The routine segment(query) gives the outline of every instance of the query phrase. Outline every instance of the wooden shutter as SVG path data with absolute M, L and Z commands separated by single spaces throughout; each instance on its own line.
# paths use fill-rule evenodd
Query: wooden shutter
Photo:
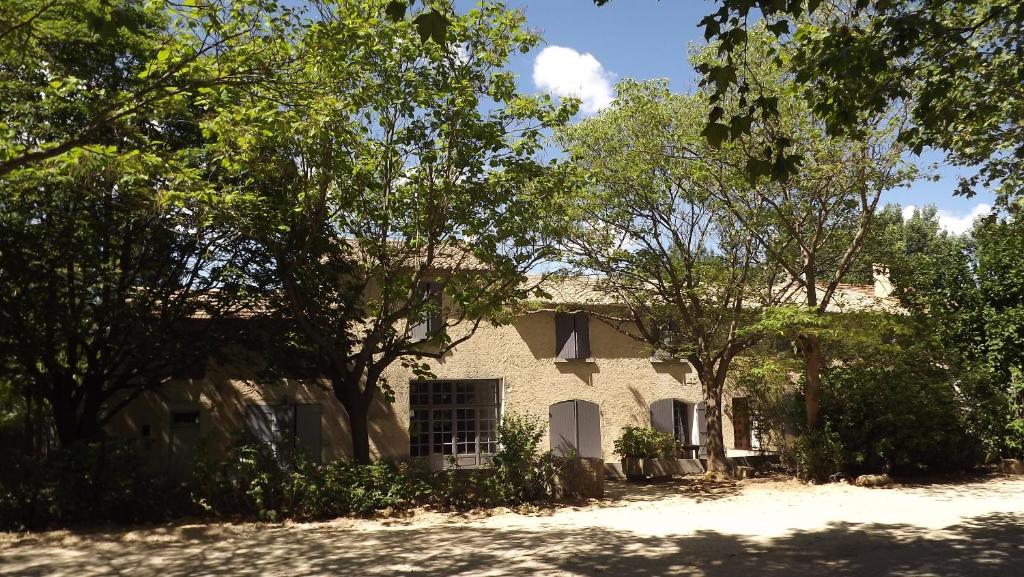
M 707 443 L 708 437 L 706 417 L 705 418 L 706 408 L 706 403 L 702 401 L 697 403 L 695 413 L 696 429 L 698 433 L 698 442 L 699 446 L 698 455 L 699 458 L 707 458 Z
M 574 319 L 573 315 L 566 313 L 561 313 L 555 312 L 556 357 L 560 359 L 572 359 L 577 358 L 576 349 L 576 344 L 574 336 Z
M 266 405 L 248 405 L 246 409 L 245 424 L 248 431 L 256 440 L 265 444 L 272 448 L 276 447 L 275 418 L 273 407 Z
M 602 450 L 600 420 L 600 409 L 598 405 L 589 401 L 577 400 L 576 407 L 578 446 L 579 457 L 598 459 L 602 458 Z
M 321 407 L 317 404 L 302 404 L 295 407 L 295 440 L 296 448 L 303 451 L 316 462 L 320 462 L 321 458 Z
M 589 314 L 581 311 L 574 314 L 573 318 L 574 322 L 574 332 L 576 343 L 576 359 L 588 359 L 591 355 L 589 321 Z
M 426 340 L 428 335 L 428 323 L 424 321 L 416 322 L 410 325 L 409 329 L 410 335 L 410 339 L 415 342 Z
M 435 309 L 429 312 L 423 320 L 411 324 L 409 329 L 411 341 L 420 341 L 428 339 L 441 330 L 443 318 L 441 312 L 441 288 L 439 283 L 433 282 L 422 282 L 419 288 L 424 310 L 428 308 Z
M 650 408 L 651 427 L 656 430 L 670 434 L 674 432 L 674 399 L 662 399 L 651 403 Z
M 576 401 L 564 401 L 553 404 L 549 407 L 549 424 L 550 450 L 554 455 L 563 456 L 577 449 Z
M 426 287 L 427 295 L 425 300 L 429 303 L 432 309 L 426 320 L 427 328 L 427 335 L 431 336 L 435 335 L 441 331 L 443 323 L 442 308 L 442 288 L 440 283 L 434 282 L 427 282 Z

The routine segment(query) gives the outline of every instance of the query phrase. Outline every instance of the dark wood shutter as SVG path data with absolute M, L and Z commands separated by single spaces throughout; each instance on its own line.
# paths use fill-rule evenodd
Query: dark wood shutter
M 295 440 L 296 448 L 304 452 L 316 462 L 321 462 L 321 407 L 317 404 L 303 404 L 295 406 Z
M 674 399 L 662 399 L 653 402 L 650 406 L 650 410 L 651 426 L 656 430 L 670 434 L 674 432 Z
M 574 332 L 576 343 L 576 359 L 586 359 L 591 357 L 589 322 L 589 314 L 581 311 L 574 314 Z
M 577 358 L 576 351 L 576 344 L 574 336 L 574 319 L 573 315 L 566 313 L 561 313 L 555 312 L 556 358 L 563 359 L 572 359 Z
M 695 414 L 695 418 L 698 434 L 698 442 L 699 446 L 698 455 L 699 458 L 707 458 L 707 443 L 708 437 L 706 417 L 705 418 L 706 406 L 704 400 L 696 404 Z

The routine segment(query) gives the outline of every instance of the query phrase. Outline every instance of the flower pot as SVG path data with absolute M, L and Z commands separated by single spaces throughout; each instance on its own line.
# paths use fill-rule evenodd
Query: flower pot
M 621 461 L 623 473 L 627 480 L 635 481 L 644 479 L 645 477 L 644 469 L 642 459 L 635 457 L 623 457 Z
M 677 460 L 673 458 L 645 458 L 643 461 L 643 470 L 645 477 L 653 479 L 663 479 L 668 478 L 675 474 L 679 473 Z

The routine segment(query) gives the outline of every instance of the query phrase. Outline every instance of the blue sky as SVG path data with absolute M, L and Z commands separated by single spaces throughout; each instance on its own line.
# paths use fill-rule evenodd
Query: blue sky
M 509 67 L 518 75 L 520 89 L 526 92 L 548 91 L 555 94 L 573 92 L 584 98 L 583 110 L 592 112 L 607 104 L 615 81 L 624 78 L 668 78 L 673 91 L 689 91 L 695 87 L 696 75 L 686 58 L 688 44 L 703 42 L 703 30 L 697 25 L 701 18 L 715 9 L 713 2 L 704 0 L 615 0 L 601 8 L 595 7 L 591 0 L 506 0 L 507 6 L 524 10 L 528 27 L 539 30 L 546 42 L 528 54 L 515 56 Z M 906 205 L 934 204 L 940 209 L 940 219 L 948 229 L 960 232 L 970 224 L 972 214 L 983 213 L 992 202 L 991 194 L 982 194 L 970 199 L 953 196 L 958 168 L 940 166 L 935 172 L 941 177 L 937 182 L 922 180 L 907 189 L 889 191 L 882 201 Z M 923 164 L 941 163 L 942 155 L 932 151 L 919 160 Z M 475 0 L 456 0 L 457 9 L 464 10 L 475 4 Z

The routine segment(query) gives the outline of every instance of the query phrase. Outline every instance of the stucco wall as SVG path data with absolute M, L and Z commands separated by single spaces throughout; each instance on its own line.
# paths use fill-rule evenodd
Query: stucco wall
M 584 399 L 598 404 L 601 410 L 602 447 L 605 461 L 617 460 L 612 444 L 625 425 L 650 425 L 649 403 L 664 398 L 678 398 L 693 404 L 701 399 L 700 385 L 688 364 L 676 362 L 651 363 L 649 350 L 596 318 L 590 320 L 592 362 L 556 362 L 554 313 L 545 311 L 524 315 L 515 324 L 499 327 L 483 325 L 473 337 L 439 360 L 426 360 L 439 379 L 499 379 L 502 384 L 502 410 L 534 415 L 547 422 L 549 405 L 567 399 Z M 169 452 L 170 412 L 174 407 L 200 406 L 200 433 L 212 451 L 222 450 L 244 425 L 245 404 L 321 403 L 322 459 L 331 460 L 352 455 L 346 415 L 342 406 L 323 385 L 291 379 L 267 384 L 256 379 L 260 362 L 254 357 L 210 368 L 204 378 L 170 383 L 157 394 L 146 394 L 118 416 L 108 430 L 116 436 L 138 436 L 144 423 L 150 426 L 154 454 L 166 456 Z M 395 459 L 408 458 L 409 384 L 413 372 L 396 363 L 384 375 L 396 393 L 394 403 L 378 402 L 371 411 L 370 433 L 373 453 L 378 457 Z M 723 434 L 726 447 L 732 447 L 731 394 L 727 391 L 722 401 L 726 411 Z M 542 446 L 547 449 L 549 441 L 545 435 Z

